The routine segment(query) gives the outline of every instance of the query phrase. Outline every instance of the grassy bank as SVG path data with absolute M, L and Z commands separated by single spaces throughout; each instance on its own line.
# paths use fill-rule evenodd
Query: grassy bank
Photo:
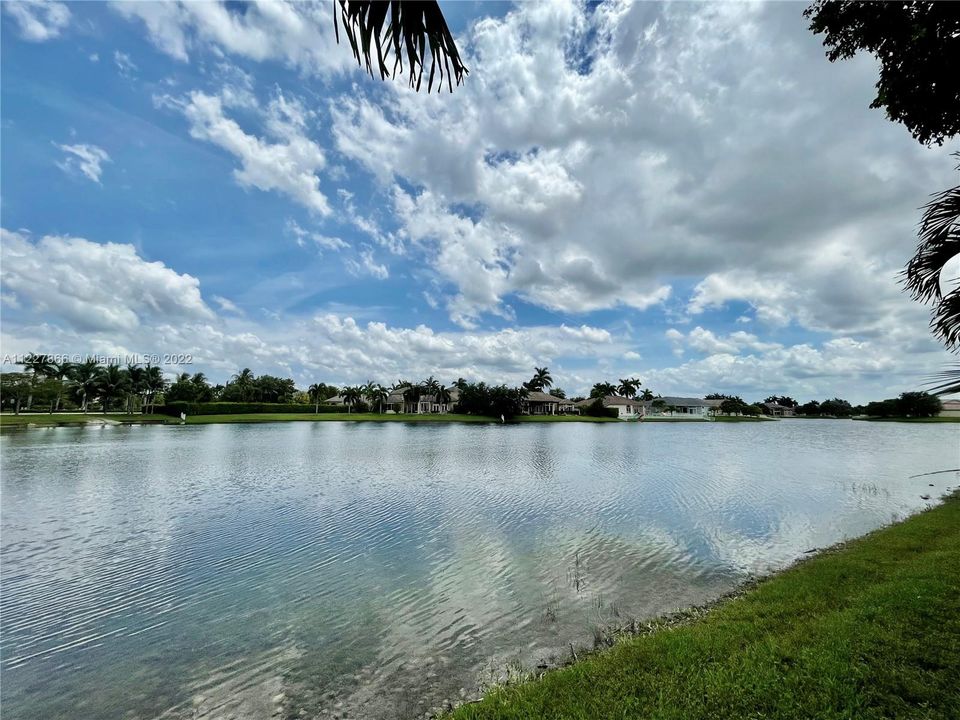
M 854 417 L 853 419 L 858 421 L 879 422 L 919 423 L 960 423 L 960 417 L 940 417 L 918 418 L 910 418 L 904 417 L 900 418 L 860 417 Z
M 658 718 L 676 720 L 735 718 L 839 718 L 857 719 L 904 718 L 955 719 L 960 705 L 960 498 L 955 494 L 941 506 L 817 556 L 763 582 L 737 599 L 727 601 L 697 620 L 677 626 L 666 624 L 647 635 L 625 639 L 611 649 L 545 675 L 542 679 L 495 690 L 480 703 L 465 705 L 451 714 L 454 719 Z
M 718 415 L 714 417 L 714 421 L 719 422 L 762 422 L 773 421 L 776 419 L 763 416 L 738 416 Z

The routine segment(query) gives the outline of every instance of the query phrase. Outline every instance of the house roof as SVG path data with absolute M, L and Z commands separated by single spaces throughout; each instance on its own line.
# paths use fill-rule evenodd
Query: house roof
M 656 400 L 662 400 L 666 406 L 683 407 L 717 407 L 723 401 L 714 401 L 697 398 L 691 398 L 664 396 L 651 401 L 647 401 L 643 404 L 647 407 L 651 407 Z M 716 405 L 712 404 L 716 402 Z
M 528 402 L 556 403 L 560 403 L 564 402 L 564 399 L 539 391 L 534 391 L 528 390 L 526 393 L 526 398 Z
M 635 404 L 639 405 L 641 401 L 614 395 L 608 395 L 603 398 L 603 405 L 606 407 L 624 405 L 631 405 Z M 576 403 L 577 407 L 586 407 L 595 402 L 596 398 L 586 398 Z

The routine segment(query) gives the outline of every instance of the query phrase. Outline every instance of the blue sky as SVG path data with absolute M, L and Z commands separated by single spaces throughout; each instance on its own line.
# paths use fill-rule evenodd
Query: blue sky
M 908 390 L 950 358 L 927 334 L 927 311 L 901 294 L 895 275 L 912 253 L 918 210 L 929 194 L 956 181 L 950 147 L 925 149 L 878 111 L 869 110 L 877 68 L 870 57 L 830 65 L 802 17 L 803 5 L 446 3 L 443 7 L 471 73 L 454 94 L 415 94 L 403 79 L 382 83 L 358 71 L 347 46 L 334 43 L 329 3 L 256 4 L 4 3 L 2 18 L 3 353 L 189 353 L 194 362 L 166 370 L 197 372 L 222 382 L 240 368 L 291 375 L 302 385 L 427 376 L 518 382 L 544 363 L 569 392 L 581 392 L 597 381 L 633 375 L 661 394 L 736 392 L 755 400 L 771 393 L 864 400 Z

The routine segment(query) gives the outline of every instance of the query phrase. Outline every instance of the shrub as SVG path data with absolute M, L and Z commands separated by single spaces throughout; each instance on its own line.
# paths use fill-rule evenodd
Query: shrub
M 315 408 L 313 404 L 259 403 L 243 402 L 217 402 L 203 403 L 183 402 L 168 402 L 156 409 L 161 413 L 175 417 L 179 417 L 184 412 L 189 416 L 196 415 L 240 414 L 263 413 L 281 414 L 290 413 L 313 413 Z M 348 409 L 344 406 L 325 405 L 321 404 L 319 408 L 319 413 L 346 413 Z
M 582 413 L 587 416 L 594 417 L 600 417 L 619 418 L 619 411 L 615 408 L 604 407 L 602 398 L 597 398 L 583 409 Z

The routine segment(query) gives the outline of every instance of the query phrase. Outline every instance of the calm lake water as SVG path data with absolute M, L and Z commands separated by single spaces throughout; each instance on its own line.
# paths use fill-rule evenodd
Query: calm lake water
M 279 708 L 285 717 L 412 718 L 515 670 L 569 654 L 569 645 L 591 646 L 595 627 L 708 600 L 749 576 L 785 566 L 807 550 L 855 536 L 926 506 L 959 480 L 956 473 L 909 479 L 910 475 L 960 467 L 960 426 L 799 420 L 760 424 L 556 424 L 504 426 L 313 423 L 163 427 L 54 428 L 5 433 L 0 438 L 2 481 L 2 707 L 7 719 L 272 718 Z

